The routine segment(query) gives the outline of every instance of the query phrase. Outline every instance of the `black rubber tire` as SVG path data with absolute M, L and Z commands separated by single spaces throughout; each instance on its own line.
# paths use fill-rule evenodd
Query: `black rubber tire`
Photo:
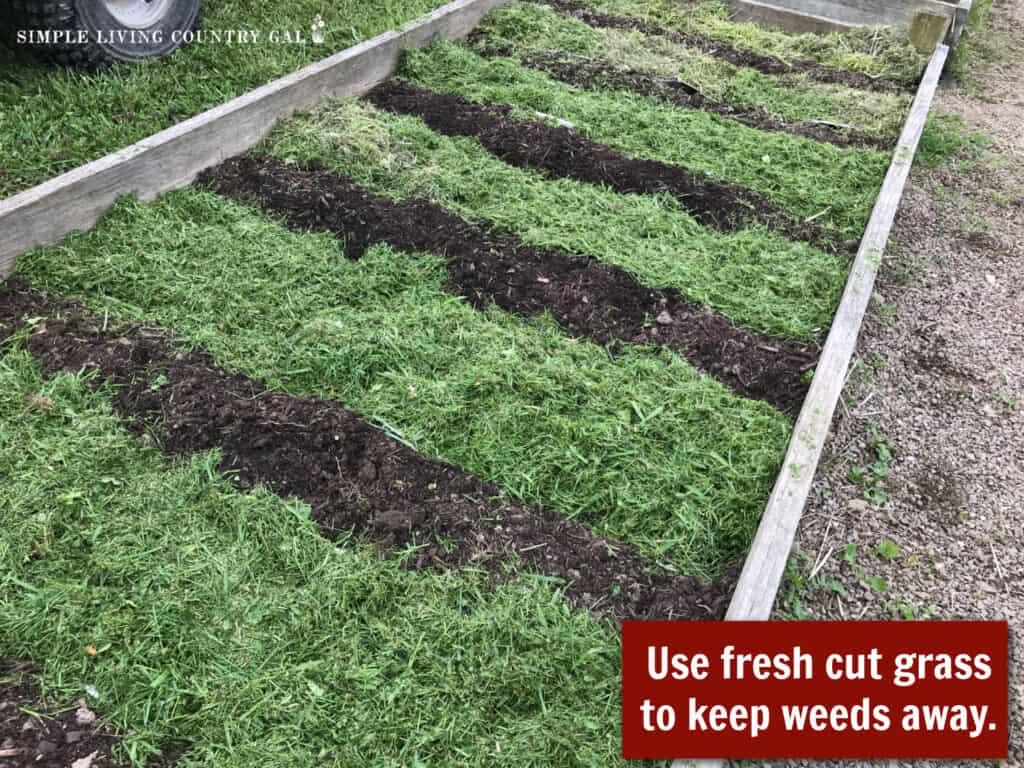
M 93 69 L 120 62 L 137 62 L 166 55 L 180 47 L 182 34 L 193 30 L 197 24 L 202 0 L 171 0 L 167 12 L 147 28 L 133 30 L 118 22 L 101 2 L 94 0 L 0 0 L 0 22 L 6 41 L 18 52 L 27 50 L 38 58 L 69 66 Z M 78 41 L 31 44 L 17 41 L 18 31 L 66 31 L 87 36 L 87 42 Z M 125 38 L 133 32 L 133 40 Z

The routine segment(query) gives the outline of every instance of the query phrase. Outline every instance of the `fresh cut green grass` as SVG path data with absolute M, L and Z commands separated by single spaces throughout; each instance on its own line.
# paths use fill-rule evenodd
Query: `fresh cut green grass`
M 163 60 L 117 67 L 95 74 L 25 63 L 0 44 L 0 199 L 129 144 L 272 80 L 443 5 L 444 0 L 344 0 L 328 3 L 317 0 L 205 0 L 202 28 L 210 33 L 221 30 L 254 30 L 262 33 L 264 42 L 254 46 L 208 42 L 197 43 Z M 318 14 L 325 20 L 325 44 L 266 42 L 270 32 L 302 34 L 308 39 L 311 25 Z
M 912 46 L 904 34 L 878 27 L 819 35 L 810 33 L 796 34 L 754 23 L 734 21 L 732 10 L 726 2 L 714 0 L 693 3 L 674 0 L 591 0 L 588 4 L 603 12 L 627 16 L 638 16 L 667 29 L 710 36 L 741 49 L 772 55 L 785 61 L 808 58 L 830 67 L 863 72 L 873 76 L 911 82 L 925 66 L 927 59 Z
M 839 231 L 846 238 L 860 238 L 889 162 L 889 155 L 875 150 L 840 148 L 793 135 L 755 130 L 719 116 L 695 110 L 681 110 L 651 98 L 623 92 L 587 92 L 556 81 L 537 71 L 525 69 L 511 59 L 486 60 L 464 45 L 442 43 L 425 50 L 407 52 L 402 75 L 428 88 L 458 94 L 475 101 L 515 104 L 522 115 L 536 117 L 536 111 L 570 121 L 586 136 L 636 157 L 682 165 L 711 177 L 758 191 L 795 216 L 815 219 L 820 223 Z
M 497 585 L 473 571 L 416 573 L 351 541 L 337 547 L 318 535 L 305 505 L 260 492 L 240 493 L 219 477 L 215 452 L 171 465 L 124 430 L 111 412 L 108 390 L 93 391 L 84 379 L 66 374 L 45 380 L 18 342 L 0 354 L 0 658 L 30 659 L 42 668 L 48 696 L 66 704 L 83 697 L 125 735 L 124 751 L 140 767 L 155 749 L 185 746 L 179 768 L 308 768 L 312 766 L 504 766 L 546 768 L 619 766 L 619 643 L 612 628 L 569 610 L 561 596 L 540 580 L 526 575 Z
M 429 455 L 447 460 L 498 484 L 512 496 L 584 520 L 601 533 L 622 538 L 685 573 L 710 577 L 746 550 L 778 467 L 791 429 L 787 419 L 765 403 L 740 398 L 713 380 L 699 378 L 689 363 L 670 353 L 635 348 L 615 357 L 592 343 L 567 339 L 550 320 L 525 321 L 496 310 L 480 312 L 445 291 L 446 272 L 437 257 L 402 254 L 377 246 L 358 262 L 347 261 L 335 237 L 292 233 L 254 211 L 199 190 L 182 190 L 150 206 L 126 200 L 92 233 L 73 236 L 62 246 L 34 251 L 20 262 L 20 271 L 38 287 L 61 294 L 81 295 L 98 311 L 154 321 L 209 349 L 222 366 L 259 378 L 288 393 L 334 398 Z
M 846 261 L 803 244 L 793 243 L 760 227 L 726 234 L 701 226 L 669 196 L 620 195 L 596 186 L 568 180 L 552 180 L 505 164 L 472 139 L 444 137 L 433 132 L 418 119 L 384 113 L 363 102 L 345 101 L 327 105 L 313 114 L 290 120 L 272 136 L 266 149 L 284 158 L 302 163 L 321 162 L 380 194 L 395 198 L 426 197 L 469 218 L 513 232 L 534 246 L 561 248 L 624 267 L 649 286 L 678 288 L 697 302 L 711 305 L 737 322 L 756 330 L 805 340 L 817 338 L 829 324 L 846 276 Z
M 741 68 L 659 36 L 649 36 L 637 31 L 593 28 L 576 19 L 556 12 L 546 5 L 524 2 L 509 4 L 490 14 L 482 25 L 487 44 L 511 48 L 516 54 L 540 51 L 561 51 L 605 61 L 665 78 L 679 79 L 697 88 L 708 98 L 727 102 L 742 108 L 759 108 L 787 120 L 821 120 L 849 126 L 870 135 L 896 140 L 911 99 L 905 94 L 866 92 L 835 85 L 813 82 L 803 75 L 780 77 L 765 75 L 753 69 Z

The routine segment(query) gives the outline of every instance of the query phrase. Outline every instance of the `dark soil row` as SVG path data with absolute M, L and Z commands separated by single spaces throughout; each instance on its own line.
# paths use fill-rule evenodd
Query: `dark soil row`
M 655 290 L 644 286 L 623 269 L 583 257 L 529 247 L 511 236 L 490 232 L 457 216 L 434 203 L 418 200 L 399 202 L 371 194 L 345 178 L 320 168 L 303 169 L 271 157 L 244 157 L 231 160 L 201 176 L 201 182 L 221 194 L 283 216 L 288 225 L 301 230 L 330 232 L 347 242 L 347 255 L 355 260 L 373 243 L 385 243 L 401 251 L 434 253 L 447 259 L 450 289 L 478 308 L 493 303 L 505 310 L 525 317 L 550 312 L 568 333 L 605 345 L 615 342 L 663 345 L 672 349 L 743 396 L 766 401 L 785 411 L 795 412 L 807 391 L 804 375 L 817 361 L 816 349 L 737 328 L 726 318 L 684 300 L 677 292 Z
M 637 17 L 613 15 L 600 12 L 577 0 L 531 0 L 551 7 L 560 12 L 576 18 L 593 27 L 629 30 L 635 30 L 647 35 L 664 37 L 678 44 L 699 50 L 705 54 L 724 60 L 735 66 L 750 68 L 769 75 L 803 74 L 818 82 L 842 85 L 863 90 L 883 92 L 899 92 L 909 89 L 914 84 L 873 77 L 863 73 L 826 67 L 810 59 L 796 59 L 787 62 L 772 56 L 734 47 L 723 41 L 699 34 L 667 30 Z
M 282 496 L 298 497 L 310 505 L 314 520 L 328 539 L 352 531 L 390 551 L 419 547 L 408 563 L 415 568 L 483 567 L 499 576 L 521 568 L 563 581 L 565 595 L 575 605 L 611 619 L 711 619 L 723 616 L 732 579 L 709 583 L 652 569 L 653 564 L 626 544 L 599 537 L 583 525 L 547 511 L 501 500 L 498 489 L 448 464 L 427 459 L 333 402 L 292 396 L 267 390 L 260 382 L 219 369 L 205 351 L 184 353 L 167 333 L 158 329 L 111 324 L 76 306 L 51 299 L 10 281 L 0 293 L 0 339 L 28 318 L 38 318 L 27 345 L 47 373 L 84 370 L 97 372 L 95 380 L 119 385 L 113 406 L 134 432 L 147 434 L 170 456 L 221 448 L 221 471 L 243 488 L 263 484 Z
M 514 54 L 516 59 L 524 66 L 541 71 L 565 83 L 588 90 L 621 90 L 660 100 L 683 109 L 695 109 L 724 116 L 749 127 L 764 131 L 786 133 L 842 147 L 870 148 L 888 150 L 895 142 L 850 129 L 820 123 L 798 122 L 787 122 L 761 109 L 740 108 L 730 103 L 708 99 L 697 88 L 682 81 L 658 77 L 641 70 L 619 67 L 607 61 L 583 57 L 556 51 L 539 51 Z M 513 55 L 511 51 L 490 48 L 484 44 L 476 48 L 483 56 L 493 57 Z
M 0 659 L 0 682 L 0 700 L 0 768 L 74 768 L 81 765 L 90 768 L 127 768 L 130 762 L 118 760 L 114 750 L 123 739 L 91 709 L 88 700 L 79 700 L 77 706 L 63 707 L 45 699 L 35 679 L 38 669 L 31 663 Z M 148 761 L 148 768 L 171 768 L 187 750 L 187 744 L 178 743 L 164 749 L 160 755 Z
M 433 130 L 444 135 L 473 137 L 492 153 L 510 165 L 540 172 L 554 178 L 564 178 L 607 187 L 621 194 L 670 194 L 702 224 L 724 231 L 735 231 L 759 222 L 791 240 L 805 241 L 832 252 L 852 250 L 849 244 L 838 242 L 834 234 L 814 223 L 807 223 L 791 216 L 764 197 L 748 189 L 714 181 L 680 166 L 657 161 L 636 159 L 588 139 L 568 127 L 550 125 L 542 121 L 511 119 L 512 106 L 475 103 L 456 95 L 435 92 L 402 80 L 393 79 L 380 85 L 365 97 L 376 106 L 393 113 L 418 116 Z
M 40 689 L 32 679 L 34 668 L 29 664 L 0 660 L 0 680 L 6 679 L 10 682 L 0 682 L 0 768 L 25 768 L 32 765 L 41 768 L 66 768 L 92 754 L 91 768 L 110 768 L 127 764 L 115 759 L 113 748 L 121 739 L 107 727 L 97 722 L 97 715 L 85 706 L 58 709 L 43 699 Z

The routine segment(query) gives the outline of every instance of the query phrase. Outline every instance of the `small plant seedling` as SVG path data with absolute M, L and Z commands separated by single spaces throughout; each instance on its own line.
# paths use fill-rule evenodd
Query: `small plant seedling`
M 846 545 L 843 556 L 844 561 L 851 565 L 854 565 L 856 561 L 857 551 L 857 546 L 854 542 Z
M 884 559 L 890 561 L 897 559 L 900 555 L 901 551 L 898 545 L 890 539 L 884 538 L 879 544 L 876 551 L 879 556 Z
M 865 499 L 877 506 L 882 506 L 887 502 L 888 498 L 887 492 L 876 486 L 867 489 L 864 495 Z
M 876 424 L 870 424 L 869 429 L 869 451 L 873 452 L 874 460 L 870 465 L 850 467 L 848 478 L 852 483 L 863 486 L 863 497 L 868 501 L 878 506 L 884 505 L 888 499 L 888 495 L 885 489 L 885 482 L 891 473 L 892 452 L 888 443 L 888 439 L 878 428 Z
M 882 593 L 886 592 L 888 587 L 886 582 L 883 578 L 876 576 L 871 576 L 867 575 L 863 577 L 868 587 L 877 592 Z
M 846 589 L 842 582 L 834 578 L 829 578 L 824 581 L 823 588 L 842 596 L 846 595 Z
M 886 604 L 886 608 L 891 615 L 909 621 L 913 620 L 919 617 L 920 611 L 914 606 L 906 602 L 893 600 Z

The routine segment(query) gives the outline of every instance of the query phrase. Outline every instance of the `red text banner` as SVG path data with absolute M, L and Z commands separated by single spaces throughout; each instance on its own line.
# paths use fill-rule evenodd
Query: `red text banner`
M 811 758 L 815 759 L 950 758 L 1000 759 L 1008 753 L 1008 627 L 1006 622 L 626 622 L 623 628 L 623 756 L 629 758 Z

